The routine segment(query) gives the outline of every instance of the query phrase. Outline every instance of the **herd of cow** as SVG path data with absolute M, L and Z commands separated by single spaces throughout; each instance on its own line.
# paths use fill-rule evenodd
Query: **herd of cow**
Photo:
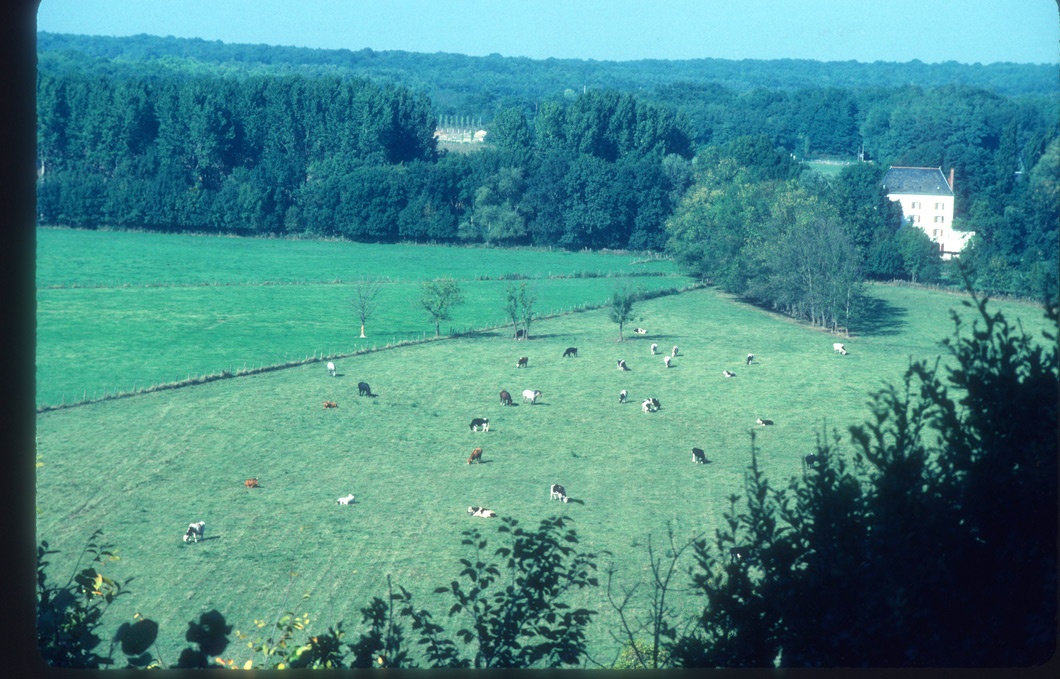
M 196 542 L 203 538 L 205 521 L 190 523 L 183 537 L 183 542 Z M 565 503 L 570 502 L 565 489 L 561 484 L 551 484 L 550 489 L 550 499 L 558 499 Z M 656 397 L 648 397 L 641 402 L 642 412 L 651 413 L 661 409 L 661 402 Z M 489 419 L 476 417 L 471 420 L 469 427 L 472 432 L 489 432 Z M 475 517 L 496 518 L 496 512 L 482 507 L 468 506 L 468 514 Z M 702 448 L 693 447 L 691 451 L 693 464 L 706 464 L 710 462 Z M 526 389 L 522 393 L 524 403 L 535 404 L 543 393 L 538 390 Z M 475 447 L 467 458 L 467 464 L 481 463 L 483 448 Z M 358 383 L 358 392 L 360 396 L 374 397 L 369 384 L 363 381 Z M 500 390 L 500 401 L 503 406 L 513 406 L 512 395 L 506 390 Z M 816 469 L 819 463 L 817 455 L 808 455 L 803 461 L 807 468 Z M 672 359 L 678 355 L 679 349 L 675 344 L 668 356 L 664 356 L 664 366 L 670 369 Z M 355 497 L 352 493 L 337 499 L 337 505 L 347 505 L 354 503 Z M 843 343 L 835 342 L 832 351 L 845 356 L 848 352 Z M 578 357 L 577 347 L 568 347 L 562 354 L 563 358 Z M 745 548 L 733 548 L 731 556 L 734 561 L 745 560 L 746 555 L 738 552 Z M 245 481 L 246 489 L 261 488 L 257 478 L 250 478 Z M 522 356 L 516 361 L 516 368 L 527 368 L 530 357 Z M 763 427 L 775 424 L 772 419 L 758 418 L 755 423 Z M 630 371 L 624 359 L 617 359 L 617 368 L 622 371 Z M 325 409 L 338 408 L 338 402 L 326 400 L 322 403 Z M 329 361 L 326 368 L 330 376 L 336 376 L 336 365 Z M 625 403 L 628 396 L 627 389 L 622 389 L 619 395 L 619 403 Z M 750 367 L 755 361 L 754 353 L 748 353 L 745 364 Z M 653 342 L 650 346 L 651 355 L 657 355 L 658 344 Z M 734 378 L 736 373 L 725 369 L 722 374 L 727 378 Z M 636 328 L 634 332 L 641 335 L 648 334 L 643 328 Z

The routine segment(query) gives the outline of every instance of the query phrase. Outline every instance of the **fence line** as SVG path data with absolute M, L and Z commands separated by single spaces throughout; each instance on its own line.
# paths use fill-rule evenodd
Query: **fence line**
M 172 389 L 209 383 L 219 380 L 271 372 L 326 361 L 340 359 L 403 347 L 460 338 L 508 327 L 510 322 L 506 322 L 470 329 L 461 333 L 453 333 L 450 327 L 450 334 L 437 337 L 427 335 L 424 330 L 420 339 L 393 340 L 382 347 L 365 347 L 353 351 L 307 356 L 302 360 L 288 361 L 285 354 L 285 362 L 248 369 L 244 362 L 244 368 L 233 371 L 227 370 L 191 378 L 190 374 L 183 380 L 110 393 L 104 389 L 104 396 L 88 398 L 86 389 L 81 401 L 65 403 L 65 395 L 61 404 L 41 404 L 36 409 L 37 414 Z M 636 298 L 640 301 L 682 293 L 704 287 L 702 283 L 694 283 L 685 287 L 646 291 L 637 294 Z M 567 310 L 555 311 L 536 317 L 534 321 L 551 319 L 606 307 L 607 302 L 596 304 L 582 304 Z

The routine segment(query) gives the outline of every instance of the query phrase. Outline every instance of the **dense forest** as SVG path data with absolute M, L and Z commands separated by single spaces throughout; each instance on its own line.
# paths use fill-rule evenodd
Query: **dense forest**
M 375 242 L 450 242 L 667 251 L 704 278 L 772 307 L 829 327 L 848 326 L 859 311 L 859 283 L 867 277 L 938 283 L 944 272 L 926 237 L 908 228 L 879 190 L 879 179 L 888 164 L 954 168 L 958 226 L 978 233 L 962 260 L 980 289 L 1043 298 L 1055 297 L 1060 156 L 1056 67 L 1024 65 L 830 64 L 795 61 L 595 62 L 314 50 L 147 37 L 99 38 L 38 34 L 38 220 L 39 224 L 273 235 L 328 236 Z M 439 147 L 434 129 L 452 120 L 483 124 L 487 143 L 465 144 L 468 154 Z M 802 160 L 820 158 L 865 159 L 829 179 L 807 169 Z M 817 255 L 811 270 L 797 251 Z M 809 278 L 819 299 L 806 299 Z

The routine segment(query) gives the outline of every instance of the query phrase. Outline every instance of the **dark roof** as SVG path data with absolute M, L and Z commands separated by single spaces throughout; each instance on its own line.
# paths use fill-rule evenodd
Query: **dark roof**
M 892 167 L 885 173 L 882 183 L 884 189 L 887 194 L 911 194 L 952 196 L 953 192 L 945 176 L 940 168 L 898 167 Z

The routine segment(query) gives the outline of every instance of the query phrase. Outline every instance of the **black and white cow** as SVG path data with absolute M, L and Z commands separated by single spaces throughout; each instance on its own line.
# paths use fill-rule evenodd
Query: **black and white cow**
M 695 447 L 691 448 L 692 457 L 692 461 L 695 463 L 702 464 L 706 463 L 705 453 L 702 449 Z
M 358 383 L 359 396 L 372 396 L 371 389 L 368 383 L 362 381 Z
M 188 528 L 183 537 L 183 542 L 196 542 L 203 538 L 205 522 L 203 521 L 193 523 L 189 524 Z
M 484 433 L 489 431 L 489 422 L 488 418 L 473 418 L 470 423 L 469 427 L 471 431 L 478 431 L 480 427 Z
M 483 507 L 478 507 L 468 506 L 468 514 L 472 516 L 486 518 L 496 518 L 497 514 L 492 510 L 487 509 Z
M 771 426 L 774 424 L 773 420 L 769 419 L 758 418 L 756 421 L 757 424 L 761 426 Z
M 565 489 L 561 484 L 552 484 L 550 487 L 550 500 L 558 499 L 565 503 L 568 503 L 569 499 L 566 494 Z
M 618 358 L 617 363 L 617 369 L 620 370 L 625 371 L 629 371 L 629 369 L 624 360 Z
M 523 368 L 527 367 L 528 363 L 528 357 L 525 356 L 518 358 L 516 366 L 518 368 Z
M 727 370 L 723 370 L 723 376 L 727 378 L 733 378 L 735 377 L 735 373 L 731 371 Z
M 754 354 L 750 352 L 747 356 L 746 361 L 746 365 L 749 365 L 748 366 L 752 364 L 754 360 Z
M 639 327 L 634 329 L 634 333 L 642 335 L 646 335 L 647 334 L 647 330 Z
M 578 349 L 575 347 L 569 347 L 564 351 L 563 356 L 564 358 L 569 357 L 578 357 Z
M 627 390 L 624 389 L 620 391 L 619 398 L 619 403 L 625 403 L 628 395 Z

